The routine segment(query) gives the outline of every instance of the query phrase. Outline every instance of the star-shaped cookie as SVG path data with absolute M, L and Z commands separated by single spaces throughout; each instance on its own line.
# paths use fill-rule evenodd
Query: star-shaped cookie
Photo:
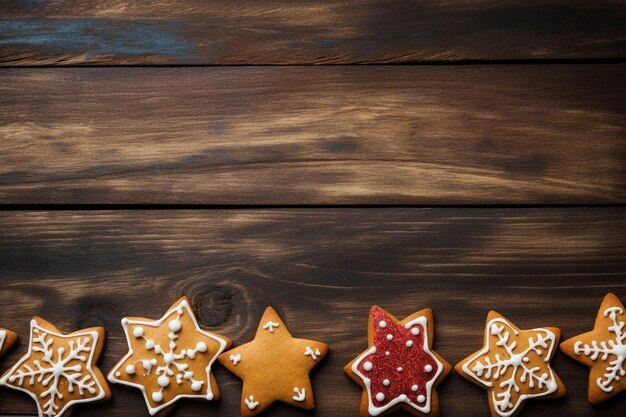
M 6 329 L 0 328 L 0 358 L 16 343 L 18 339 L 18 335 L 11 331 Z
M 9 370 L 0 378 L 0 385 L 27 393 L 36 401 L 39 416 L 56 417 L 71 413 L 72 407 L 78 404 L 109 399 L 111 395 L 110 390 L 103 375 L 96 365 L 104 344 L 105 330 L 101 327 L 90 328 L 64 335 L 53 325 L 41 318 L 35 316 L 30 323 L 30 340 L 28 352 Z
M 626 389 L 626 310 L 615 294 L 608 293 L 605 297 L 598 312 L 593 330 L 566 340 L 560 346 L 562 351 L 573 359 L 590 367 L 588 394 L 589 401 L 594 404 L 599 403 Z
M 231 341 L 225 337 L 200 329 L 188 299 L 184 296 L 168 310 L 161 319 L 154 321 L 148 319 L 133 317 L 125 317 L 122 321 L 128 344 L 129 351 L 111 371 L 108 376 L 109 381 L 137 388 L 142 391 L 150 415 L 165 416 L 180 398 L 188 398 L 202 400 L 213 400 L 219 398 L 219 389 L 215 377 L 210 371 L 218 355 L 231 346 Z
M 482 387 L 488 391 L 489 406 L 493 417 L 509 417 L 517 415 L 521 410 L 525 400 L 538 397 L 553 398 L 565 395 L 565 387 L 550 366 L 550 362 L 555 352 L 560 336 L 560 329 L 551 327 L 522 330 L 496 312 L 491 311 L 488 315 L 485 327 L 484 340 L 484 347 L 456 365 L 455 370 L 466 379 Z
M 243 381 L 243 388 L 241 402 L 241 412 L 244 417 L 255 416 L 277 400 L 304 409 L 314 409 L 314 402 L 309 373 L 326 355 L 328 348 L 326 344 L 311 340 L 293 338 L 286 326 L 273 308 L 267 307 L 259 324 L 254 340 L 220 355 L 219 360 L 223 365 Z
M 401 321 L 380 307 L 374 306 L 370 309 L 368 327 L 368 349 L 347 365 L 344 370 L 353 380 L 363 388 L 360 413 L 361 417 L 385 415 L 401 408 L 416 416 L 439 416 L 439 402 L 435 387 L 451 372 L 451 366 L 432 349 L 434 334 L 434 323 L 431 309 L 425 309 L 412 314 Z

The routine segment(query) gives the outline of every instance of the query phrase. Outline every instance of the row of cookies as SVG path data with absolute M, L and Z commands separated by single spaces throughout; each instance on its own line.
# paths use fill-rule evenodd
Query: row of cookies
M 241 412 L 243 416 L 256 416 L 277 400 L 300 408 L 313 409 L 314 403 L 309 373 L 328 353 L 327 345 L 318 341 L 294 338 L 276 312 L 270 306 L 264 313 L 253 341 L 232 349 L 229 338 L 200 329 L 188 298 L 181 298 L 158 321 L 130 316 L 122 320 L 129 351 L 105 377 L 96 365 L 104 344 L 104 328 L 96 327 L 66 334 L 38 316 L 32 320 L 29 348 L 26 354 L 0 378 L 0 385 L 27 393 L 36 401 L 39 416 L 55 417 L 69 414 L 76 404 L 109 399 L 112 395 L 106 380 L 140 389 L 150 415 L 164 417 L 180 398 L 214 400 L 219 398 L 219 388 L 211 370 L 217 360 L 243 381 Z M 434 330 L 432 311 L 425 308 L 400 321 L 382 308 L 375 306 L 370 309 L 367 350 L 345 366 L 345 372 L 362 387 L 361 416 L 379 416 L 403 409 L 417 416 L 439 416 L 439 402 L 435 387 L 451 372 L 452 367 L 432 349 Z M 517 416 L 527 398 L 556 397 L 565 395 L 565 387 L 550 366 L 560 338 L 560 330 L 552 327 L 522 330 L 496 312 L 490 312 L 487 318 L 483 348 L 458 363 L 455 369 L 464 378 L 488 390 L 488 398 L 492 417 Z M 589 400 L 596 404 L 626 388 L 626 311 L 615 295 L 608 294 L 601 305 L 593 330 L 563 342 L 560 347 L 566 354 L 590 367 Z M 0 354 L 5 353 L 17 340 L 17 334 L 7 330 L 0 330 Z

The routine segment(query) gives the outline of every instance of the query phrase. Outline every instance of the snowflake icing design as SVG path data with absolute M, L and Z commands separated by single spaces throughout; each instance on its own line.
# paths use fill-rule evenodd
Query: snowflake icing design
M 491 399 L 498 415 L 505 417 L 513 415 L 524 400 L 528 398 L 548 395 L 557 391 L 558 387 L 553 370 L 548 366 L 556 340 L 555 334 L 547 329 L 534 329 L 530 331 L 532 336 L 528 337 L 526 345 L 520 349 L 518 342 L 519 331 L 515 329 L 504 319 L 498 318 L 489 322 L 486 328 L 488 342 L 485 348 L 463 366 L 463 371 L 493 391 Z M 503 349 L 506 358 L 499 353 L 492 354 L 491 344 L 495 337 L 495 347 Z M 529 366 L 530 361 L 535 362 L 539 358 L 546 366 Z
M 609 332 L 613 335 L 613 340 L 603 341 L 592 340 L 590 344 L 586 344 L 578 340 L 574 346 L 574 353 L 578 355 L 583 355 L 588 357 L 593 361 L 599 359 L 604 362 L 609 361 L 606 365 L 603 377 L 596 380 L 597 385 L 603 392 L 610 393 L 615 388 L 611 385 L 626 375 L 626 325 L 624 321 L 618 319 L 618 315 L 623 316 L 624 310 L 620 307 L 615 306 L 607 308 L 603 313 L 603 316 L 610 319 L 612 323 L 608 328 Z
M 150 415 L 154 415 L 175 402 L 179 397 L 213 399 L 214 395 L 211 387 L 210 370 L 217 357 L 227 346 L 227 341 L 200 329 L 187 301 L 183 300 L 170 309 L 161 320 L 153 322 L 123 319 L 122 323 L 129 343 L 129 354 L 110 372 L 109 381 L 137 387 L 141 389 L 144 394 Z M 182 347 L 179 342 L 184 326 L 182 320 L 183 315 L 187 315 L 199 336 L 207 338 L 219 346 L 215 352 L 210 352 L 209 346 L 203 340 L 198 340 L 193 347 Z M 145 334 L 147 328 L 167 328 L 167 348 Z M 159 389 L 148 393 L 147 386 L 132 378 L 136 377 L 155 378 Z M 173 395 L 173 398 L 166 398 L 163 392 L 172 386 L 181 388 L 188 393 Z M 203 375 L 197 375 L 191 368 L 191 364 L 197 359 L 203 364 Z
M 41 327 L 34 319 L 31 323 L 31 338 L 29 354 L 17 364 L 0 380 L 0 384 L 10 386 L 28 393 L 37 401 L 40 415 L 52 417 L 61 415 L 74 403 L 101 399 L 105 397 L 105 393 L 92 369 L 92 365 L 99 336 L 97 332 L 89 332 L 66 335 L 59 334 Z M 56 347 L 57 339 L 68 339 L 67 344 L 68 349 L 64 346 Z M 65 396 L 74 397 L 77 391 L 80 398 L 66 402 Z M 45 388 L 39 395 L 37 387 Z
M 184 310 L 179 306 L 176 318 L 169 321 L 168 326 L 170 330 L 168 337 L 170 341 L 168 347 L 167 351 L 150 339 L 146 338 L 143 333 L 143 327 L 136 327 L 133 332 L 133 337 L 144 340 L 144 348 L 148 351 L 154 351 L 155 355 L 160 356 L 164 365 L 156 368 L 155 373 L 158 377 L 157 382 L 161 389 L 151 394 L 151 399 L 157 403 L 163 401 L 163 389 L 167 387 L 175 381 L 179 385 L 183 383 L 183 380 L 189 381 L 192 391 L 196 392 L 200 391 L 205 383 L 205 381 L 194 379 L 194 372 L 188 371 L 189 365 L 183 362 L 186 359 L 194 360 L 198 352 L 203 353 L 207 352 L 208 347 L 205 342 L 199 341 L 194 349 L 185 349 L 179 350 L 176 340 L 182 327 L 180 320 Z M 147 359 L 142 361 L 142 365 L 148 376 L 153 368 L 157 363 L 156 359 L 149 360 Z

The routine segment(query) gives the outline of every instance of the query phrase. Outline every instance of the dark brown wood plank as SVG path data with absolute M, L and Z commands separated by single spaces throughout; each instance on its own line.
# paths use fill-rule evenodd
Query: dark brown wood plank
M 610 290 L 626 301 L 626 208 L 549 209 L 331 209 L 172 211 L 0 212 L 0 314 L 2 324 L 27 335 L 29 318 L 37 313 L 66 329 L 103 324 L 108 330 L 108 341 L 101 367 L 107 371 L 126 350 L 119 319 L 127 314 L 158 318 L 179 296 L 190 295 L 203 325 L 232 337 L 238 344 L 252 338 L 258 318 L 267 304 L 277 308 L 295 335 L 315 337 L 330 343 L 331 354 L 313 376 L 318 409 L 310 414 L 285 407 L 274 408 L 267 416 L 333 416 L 356 415 L 361 392 L 342 372 L 342 366 L 366 347 L 367 312 L 371 304 L 379 304 L 402 317 L 427 306 L 434 309 L 436 330 L 435 347 L 444 358 L 455 363 L 481 345 L 484 320 L 489 309 L 495 309 L 523 327 L 554 325 L 560 327 L 566 338 L 590 329 L 602 297 Z M 570 392 L 564 399 L 529 402 L 523 417 L 554 415 L 620 417 L 626 405 L 626 394 L 595 408 L 586 403 L 587 369 L 558 353 L 553 364 Z M 489 414 L 484 392 L 453 374 L 440 388 L 443 416 L 470 417 Z M 198 416 L 237 415 L 241 382 L 220 367 L 217 372 L 224 398 L 219 404 L 183 403 L 173 415 Z M 114 401 L 94 407 L 84 407 L 75 415 L 104 416 L 142 415 L 145 406 L 138 391 L 114 387 Z M 2 391 L 1 415 L 30 415 L 35 408 L 29 398 L 14 392 Z M 24 342 L 1 362 L 4 369 L 10 365 L 24 350 Z
M 626 8 L 623 1 L 553 0 L 461 1 L 431 2 L 398 0 L 383 1 L 371 0 L 267 0 L 259 2 L 210 0 L 131 2 L 118 0 L 102 1 L 23 1 L 1 0 L 0 8 L 0 65 L 129 64 L 307 64 L 417 62 L 470 60 L 625 58 L 626 44 Z
M 0 201 L 5 204 L 20 203 L 368 204 L 565 203 L 622 203 L 626 201 L 626 65 L 552 65 L 544 66 L 448 66 L 444 67 L 382 66 L 365 67 L 127 68 L 3 69 L 0 76 Z

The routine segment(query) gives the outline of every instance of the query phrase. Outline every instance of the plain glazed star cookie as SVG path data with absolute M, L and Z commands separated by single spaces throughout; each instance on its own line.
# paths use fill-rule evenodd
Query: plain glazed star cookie
M 451 372 L 451 366 L 432 349 L 434 330 L 432 311 L 428 309 L 419 311 L 401 321 L 378 306 L 373 306 L 369 313 L 368 336 L 368 349 L 347 365 L 344 370 L 353 380 L 363 388 L 360 413 L 361 417 L 385 415 L 401 408 L 417 416 L 439 416 L 439 402 L 435 387 Z
M 219 360 L 223 365 L 243 381 L 243 388 L 241 402 L 241 412 L 244 417 L 254 416 L 260 413 L 274 402 L 279 401 L 304 409 L 314 409 L 314 402 L 312 388 L 309 376 L 310 371 L 321 362 L 328 350 L 327 344 L 311 340 L 293 338 L 286 326 L 273 308 L 267 307 L 259 324 L 254 340 L 220 355 Z
M 517 415 L 521 410 L 525 400 L 532 398 L 555 398 L 565 395 L 565 387 L 550 366 L 550 362 L 555 352 L 560 336 L 560 330 L 552 327 L 522 330 L 493 310 L 488 314 L 484 336 L 484 348 L 457 364 L 455 370 L 466 379 L 482 387 L 488 391 L 489 406 L 493 417 L 509 417 Z
M 225 337 L 200 329 L 188 299 L 184 296 L 172 306 L 161 319 L 154 321 L 142 318 L 128 317 L 121 321 L 127 338 L 129 351 L 111 371 L 108 376 L 109 381 L 137 388 L 142 391 L 150 415 L 165 416 L 181 397 L 202 400 L 213 400 L 219 398 L 219 389 L 211 369 L 218 355 L 231 346 L 231 341 Z
M 0 328 L 0 358 L 16 343 L 18 339 L 18 335 L 11 331 L 6 329 Z
M 30 340 L 28 353 L 0 378 L 0 385 L 27 393 L 36 401 L 39 416 L 56 417 L 70 414 L 74 405 L 109 399 L 111 395 L 110 390 L 103 375 L 96 365 L 104 344 L 105 330 L 101 327 L 85 329 L 69 334 L 62 334 L 56 327 L 39 317 L 34 317 L 31 322 Z
M 560 347 L 563 352 L 572 358 L 590 367 L 588 394 L 589 401 L 594 404 L 599 403 L 626 389 L 626 312 L 622 303 L 614 294 L 609 293 L 604 299 L 598 312 L 593 330 L 569 339 L 562 343 Z

